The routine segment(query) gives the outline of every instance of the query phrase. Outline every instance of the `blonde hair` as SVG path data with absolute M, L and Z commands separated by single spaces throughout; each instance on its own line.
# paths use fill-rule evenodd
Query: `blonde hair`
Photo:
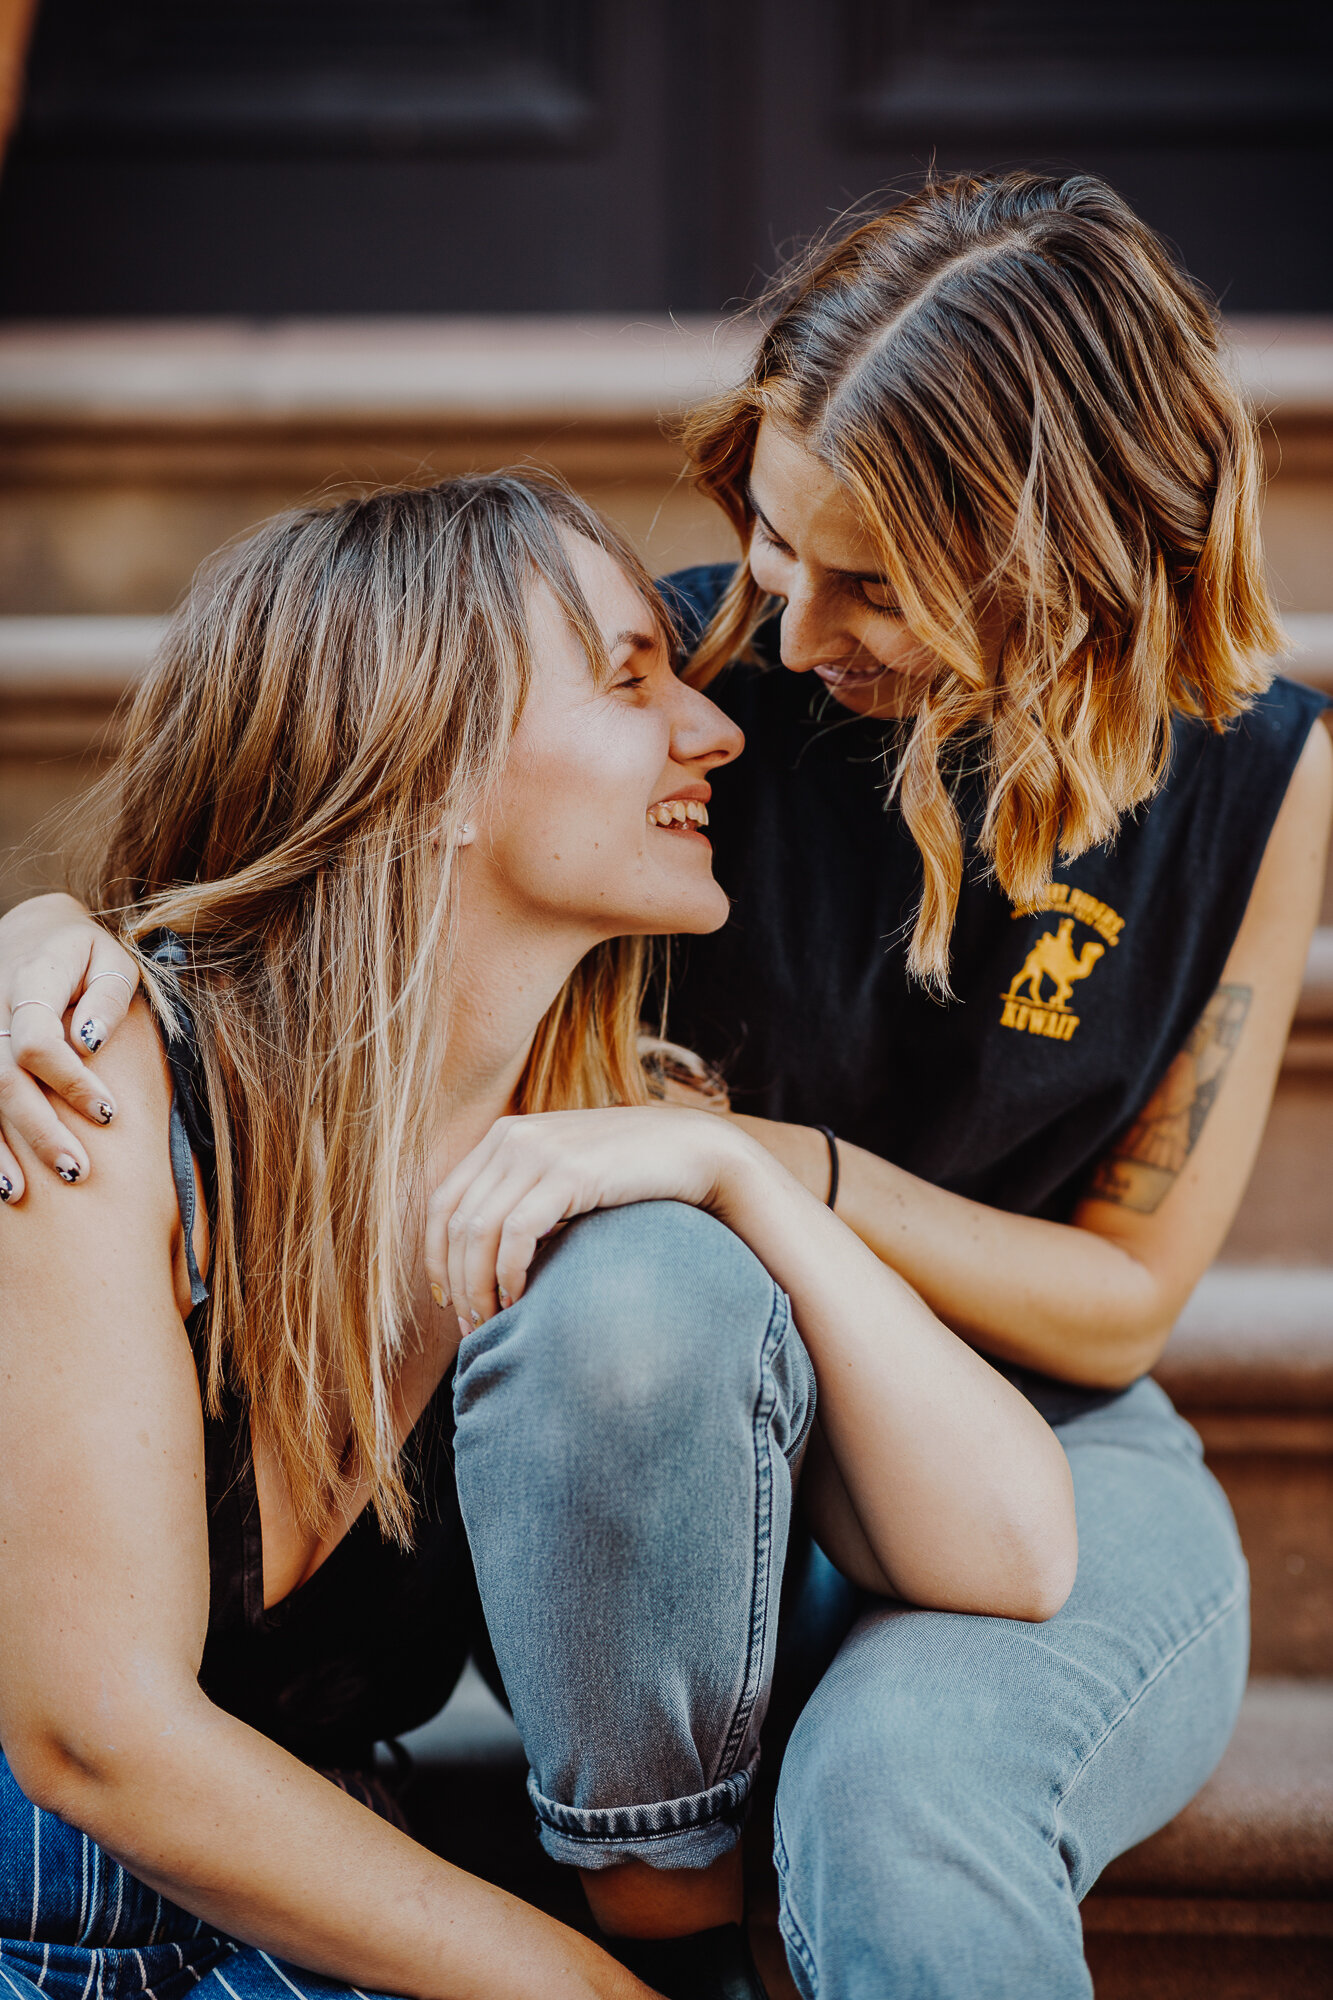
M 1259 536 L 1260 460 L 1253 422 L 1221 362 L 1217 318 L 1201 292 L 1116 194 L 1096 178 L 1013 175 L 942 180 L 814 250 L 782 279 L 768 302 L 769 320 L 747 380 L 693 413 L 682 430 L 698 484 L 723 507 L 747 549 L 755 524 L 746 484 L 758 426 L 766 415 L 801 442 L 840 480 L 878 549 L 907 628 L 937 662 L 890 781 L 923 859 L 923 888 L 908 959 L 912 972 L 947 993 L 950 937 L 964 868 L 963 832 L 950 781 L 966 757 L 985 791 L 979 845 L 998 883 L 1021 909 L 1035 903 L 1055 865 L 1115 836 L 1122 815 L 1148 798 L 1165 777 L 1173 715 L 1198 716 L 1219 729 L 1266 687 L 1282 637 L 1264 574 Z M 702 687 L 732 658 L 744 655 L 768 605 L 742 567 L 703 638 L 688 676 Z M 998 670 L 987 675 L 982 633 L 999 631 Z
M 629 546 L 582 501 L 558 485 L 502 474 L 391 492 L 279 516 L 201 571 L 127 717 L 120 755 L 103 788 L 110 823 L 78 886 L 132 947 L 164 926 L 187 940 L 189 965 L 156 980 L 177 986 L 196 1023 L 217 1140 L 217 1208 L 212 1238 L 205 1394 L 213 1410 L 229 1380 L 265 1415 L 299 1515 L 323 1523 L 367 1474 L 381 1523 L 401 1538 L 411 1521 L 395 1443 L 392 1383 L 407 1340 L 410 1288 L 402 1257 L 404 1218 L 420 1195 L 430 1111 L 446 1045 L 454 854 L 463 824 L 499 776 L 533 671 L 524 600 L 536 576 L 549 585 L 599 678 L 610 672 L 603 644 L 561 535 L 571 531 L 610 553 L 664 618 L 656 592 Z M 517 1096 L 523 1110 L 643 1101 L 649 1093 L 637 1043 L 646 965 L 644 940 L 621 938 L 592 951 L 571 976 L 540 1025 Z

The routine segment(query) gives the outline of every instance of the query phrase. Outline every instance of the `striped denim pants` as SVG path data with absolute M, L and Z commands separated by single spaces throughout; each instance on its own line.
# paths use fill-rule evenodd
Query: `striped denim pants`
M 84 1834 L 29 1802 L 18 1788 L 6 1760 L 0 1754 L 0 2000 L 129 2000 L 177 2000 L 197 1989 L 201 2000 L 337 2000 L 349 1992 L 345 1985 L 319 1977 L 223 1935 L 139 1882 Z M 396 1810 L 378 1785 L 351 1774 L 327 1773 L 352 1794 L 396 1821 Z

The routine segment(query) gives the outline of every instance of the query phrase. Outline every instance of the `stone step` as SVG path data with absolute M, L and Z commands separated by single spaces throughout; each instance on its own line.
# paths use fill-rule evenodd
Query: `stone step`
M 1193 1803 L 1167 1827 L 1111 1864 L 1082 1907 L 1086 1945 L 1098 2000 L 1326 2000 L 1333 1987 L 1333 1683 L 1260 1678 L 1250 1684 L 1234 1738 L 1217 1772 Z
M 0 327 L 0 611 L 158 611 L 172 603 L 195 564 L 216 545 L 277 507 L 344 482 L 395 480 L 526 460 L 553 464 L 616 515 L 662 568 L 728 555 L 735 543 L 718 513 L 680 481 L 681 456 L 660 423 L 741 370 L 754 328 L 695 317 L 505 316 L 268 321 L 71 322 Z M 1315 612 L 1324 604 L 1333 534 L 1333 322 L 1246 318 L 1229 327 L 1239 382 L 1262 419 L 1268 469 L 1264 537 L 1282 604 Z
M 1333 1269 L 1217 1266 L 1204 1276 L 1169 1342 L 1155 1375 L 1203 1439 L 1208 1464 L 1228 1494 L 1252 1572 L 1253 1664 L 1255 1673 L 1333 1677 Z
M 754 333 L 698 317 L 514 316 L 247 322 L 222 320 L 0 327 L 0 611 L 153 612 L 169 608 L 202 557 L 277 508 L 335 489 L 526 462 L 553 466 L 615 516 L 662 569 L 718 557 L 735 543 L 719 513 L 681 480 L 682 455 L 661 424 L 738 373 Z
M 1155 1374 L 1179 1406 L 1217 1445 L 1244 1434 L 1234 1427 L 1252 1418 L 1260 1428 L 1303 1415 L 1322 1426 L 1333 1414 L 1333 1270 L 1241 1267 L 1218 1263 L 1201 1279 L 1174 1330 Z
M 1283 1265 L 1333 1264 L 1333 1176 L 1328 1172 L 1333 1143 L 1333 1034 L 1320 1022 L 1297 1022 L 1287 1043 L 1282 1067 L 1251 1178 L 1220 1254 L 1227 1263 Z

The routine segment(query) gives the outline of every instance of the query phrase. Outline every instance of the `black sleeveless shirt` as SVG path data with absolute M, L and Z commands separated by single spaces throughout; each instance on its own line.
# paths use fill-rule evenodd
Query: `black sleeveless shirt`
M 952 945 L 954 1000 L 944 1005 L 908 978 L 904 960 L 921 885 L 920 857 L 897 808 L 884 806 L 884 762 L 904 724 L 870 722 L 839 707 L 815 676 L 780 670 L 776 619 L 757 638 L 763 666 L 732 664 L 708 691 L 747 734 L 743 757 L 714 775 L 710 830 L 719 880 L 732 898 L 732 917 L 721 933 L 674 944 L 669 1032 L 723 1068 L 737 1109 L 801 1124 L 822 1124 L 929 1182 L 1003 1210 L 1067 1220 L 1093 1166 L 1123 1134 L 1152 1093 L 1215 989 L 1244 913 L 1269 833 L 1323 696 L 1281 679 L 1223 734 L 1191 720 L 1177 721 L 1165 787 L 1123 825 L 1115 842 L 1056 867 L 1046 909 L 1021 916 L 985 874 L 975 841 L 982 803 L 975 787 L 957 794 L 966 829 L 966 872 Z M 682 571 L 664 583 L 690 649 L 734 572 L 727 564 Z
M 199 1680 L 210 1700 L 316 1767 L 364 1771 L 372 1762 L 372 1745 L 416 1727 L 438 1712 L 451 1692 L 479 1630 L 476 1589 L 453 1479 L 452 1370 L 429 1402 L 405 1447 L 405 1473 L 416 1511 L 413 1546 L 404 1550 L 382 1534 L 372 1510 L 366 1510 L 308 1580 L 269 1610 L 264 1608 L 262 1541 L 247 1405 L 229 1386 L 219 1417 L 205 1413 L 205 1469 L 210 1569 L 209 1620 Z M 173 1084 L 171 1151 L 187 1246 L 194 1306 L 186 1325 L 203 1384 L 206 1287 L 194 1265 L 191 1235 L 195 1197 L 191 1157 L 197 1162 L 211 1216 L 216 1185 L 214 1140 L 193 1024 L 183 1003 L 172 1000 L 178 1034 L 164 1043 Z M 166 972 L 186 961 L 182 942 L 164 932 L 151 942 L 150 955 Z

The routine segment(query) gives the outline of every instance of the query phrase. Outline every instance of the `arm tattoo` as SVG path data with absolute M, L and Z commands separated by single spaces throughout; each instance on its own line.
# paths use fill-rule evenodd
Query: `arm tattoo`
M 1159 1087 L 1127 1134 L 1097 1166 L 1087 1191 L 1089 1196 L 1145 1214 L 1156 1212 L 1198 1141 L 1241 1033 L 1253 994 L 1250 986 L 1220 984 Z

